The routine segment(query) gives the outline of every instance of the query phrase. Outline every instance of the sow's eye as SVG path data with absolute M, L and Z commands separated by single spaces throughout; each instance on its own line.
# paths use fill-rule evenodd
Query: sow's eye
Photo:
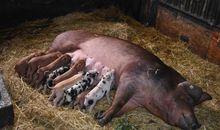
M 90 105 L 94 104 L 93 103 L 93 100 L 89 100 L 88 103 Z

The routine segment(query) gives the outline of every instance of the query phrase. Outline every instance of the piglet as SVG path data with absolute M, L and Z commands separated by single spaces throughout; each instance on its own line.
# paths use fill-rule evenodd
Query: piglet
M 56 85 L 56 84 L 69 78 L 75 75 L 79 72 L 84 70 L 85 66 L 85 64 L 86 60 L 84 59 L 80 60 L 77 60 L 71 67 L 67 72 L 57 77 L 53 80 L 52 85 Z
M 97 101 L 98 101 L 104 97 L 106 95 L 108 101 L 110 104 L 110 99 L 109 94 L 111 88 L 112 88 L 115 78 L 115 74 L 114 76 L 115 70 L 110 70 L 112 71 L 107 72 L 102 78 L 101 80 L 96 87 L 91 90 L 85 97 L 84 105 L 83 108 L 87 110 L 88 108 L 90 113 L 91 112 Z
M 45 91 L 51 86 L 52 86 L 53 79 L 54 79 L 58 76 L 63 74 L 64 73 L 69 70 L 70 66 L 70 64 L 67 64 L 67 65 L 59 67 L 59 68 L 53 71 L 48 75 L 46 75 L 46 79 L 45 77 L 44 81 L 42 81 L 42 85 L 40 86 L 39 90 L 43 90 L 42 89 Z
M 62 66 L 64 66 L 71 63 L 71 57 L 69 55 L 65 54 L 64 54 L 58 58 L 54 61 L 48 65 L 40 68 L 38 69 L 34 77 L 34 79 L 37 85 L 39 85 L 45 77 L 47 75 L 53 71 L 54 70 Z
M 72 106 L 74 105 L 74 103 L 75 99 L 77 95 L 89 88 L 89 87 L 93 85 L 94 81 L 96 78 L 98 74 L 96 70 L 91 70 L 87 72 L 80 81 L 79 81 L 71 87 L 67 89 L 64 90 L 64 96 L 62 102 L 63 103 L 69 103 L 71 107 Z
M 81 73 L 80 71 L 79 73 L 61 82 L 60 82 L 53 87 L 50 89 L 52 89 L 52 93 L 49 98 L 49 101 L 52 102 L 53 105 L 55 106 L 59 106 L 62 105 L 58 103 L 60 102 L 62 98 L 64 93 L 64 89 L 67 89 L 71 87 L 78 81 L 82 79 L 83 75 L 82 71 Z
M 93 70 L 95 70 L 99 73 L 95 81 L 94 80 L 94 84 L 98 84 L 98 83 L 101 79 L 102 75 L 102 71 L 105 66 L 100 62 L 99 61 L 95 61 L 93 58 L 94 61 L 93 64 L 86 66 L 86 71 Z
M 82 110 L 86 110 L 82 108 L 84 108 L 84 103 L 85 97 L 91 90 L 91 89 L 95 88 L 93 87 L 90 89 L 88 89 L 79 94 L 76 98 L 75 103 L 74 101 L 74 106 L 78 105 L 79 109 Z
M 55 60 L 62 55 L 60 52 L 54 52 L 52 53 L 51 53 L 44 55 L 32 58 L 28 63 L 28 66 L 27 75 L 29 83 L 31 83 L 31 85 L 34 85 L 35 83 L 35 81 L 33 81 L 33 74 L 40 68 L 49 64 L 53 61 Z
M 15 70 L 18 74 L 20 77 L 28 78 L 27 77 L 26 73 L 27 75 L 28 63 L 32 58 L 40 56 L 46 54 L 43 52 L 35 52 L 37 53 L 32 53 L 29 55 L 23 58 L 19 61 L 17 62 L 15 66 Z
M 101 72 L 101 75 L 104 75 L 108 72 L 112 70 L 108 67 L 106 66 L 105 66 L 104 66 Z

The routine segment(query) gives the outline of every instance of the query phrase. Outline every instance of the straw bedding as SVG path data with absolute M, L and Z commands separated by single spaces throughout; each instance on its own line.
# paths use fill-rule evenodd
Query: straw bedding
M 109 106 L 105 98 L 95 106 L 95 108 L 91 114 L 87 113 L 83 113 L 76 109 L 70 109 L 65 107 L 55 108 L 47 101 L 49 95 L 43 94 L 33 89 L 17 76 L 14 70 L 14 67 L 17 61 L 23 57 L 37 50 L 46 50 L 55 37 L 57 35 L 68 30 L 81 29 L 93 32 L 120 38 L 125 39 L 141 46 L 146 49 L 150 50 L 167 64 L 175 69 L 192 82 L 201 87 L 212 95 L 213 99 L 202 104 L 196 107 L 195 111 L 199 121 L 202 125 L 201 129 L 212 130 L 220 129 L 220 67 L 202 59 L 189 51 L 184 43 L 171 39 L 161 34 L 153 28 L 145 27 L 134 20 L 122 14 L 120 11 L 113 7 L 103 10 L 99 10 L 89 13 L 74 12 L 63 16 L 51 19 L 45 19 L 26 22 L 18 26 L 0 30 L 0 70 L 3 71 L 4 78 L 9 92 L 12 97 L 15 114 L 15 125 L 12 127 L 8 127 L 5 129 L 19 129 L 24 130 L 29 129 L 42 130 L 59 129 L 66 130 L 70 129 L 79 130 L 96 130 L 100 129 L 108 130 L 115 129 L 124 119 L 128 119 L 129 123 L 139 129 L 161 130 L 168 129 L 172 130 L 177 128 L 168 125 L 156 117 L 150 114 L 142 108 L 139 108 L 119 118 L 112 119 L 114 120 L 101 129 L 97 124 L 93 119 L 94 113 L 99 110 L 106 110 Z M 110 94 L 113 96 L 114 92 Z

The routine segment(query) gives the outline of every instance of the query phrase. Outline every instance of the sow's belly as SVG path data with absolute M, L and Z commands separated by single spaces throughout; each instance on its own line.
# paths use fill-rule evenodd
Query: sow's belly
M 138 53 L 138 47 L 135 51 L 135 46 L 133 47 L 131 47 L 132 45 L 122 40 L 106 37 L 98 37 L 85 42 L 80 44 L 79 46 L 82 50 L 84 52 L 89 56 L 92 57 L 98 61 L 102 62 L 105 65 L 116 70 L 117 73 L 121 73 L 124 68 L 125 67 L 130 64 L 133 63 L 138 62 L 138 61 L 140 58 L 137 53 Z

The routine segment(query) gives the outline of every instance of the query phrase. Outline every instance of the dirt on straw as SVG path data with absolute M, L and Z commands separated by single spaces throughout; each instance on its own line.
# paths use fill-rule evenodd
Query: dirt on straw
M 76 109 L 71 109 L 63 107 L 57 108 L 53 107 L 47 100 L 49 95 L 43 94 L 33 89 L 19 78 L 13 69 L 18 60 L 34 51 L 41 50 L 46 50 L 49 45 L 58 34 L 68 30 L 82 29 L 84 30 L 116 37 L 127 40 L 139 45 L 144 48 L 150 50 L 167 64 L 175 69 L 186 78 L 195 84 L 201 87 L 212 95 L 213 99 L 210 101 L 205 102 L 195 108 L 196 115 L 204 130 L 215 130 L 220 129 L 220 67 L 205 60 L 190 52 L 182 42 L 171 39 L 163 35 L 153 28 L 145 27 L 134 20 L 122 14 L 120 11 L 113 7 L 103 10 L 99 10 L 89 13 L 76 12 L 52 19 L 44 19 L 26 22 L 14 28 L 0 29 L 0 67 L 3 71 L 4 78 L 9 92 L 12 97 L 15 114 L 15 123 L 13 127 L 8 127 L 5 129 L 16 129 L 25 130 L 29 129 L 40 130 L 60 129 L 65 130 L 71 129 L 78 130 L 97 130 L 101 129 L 106 130 L 110 130 L 116 128 L 121 120 L 127 117 L 131 124 L 142 130 L 177 129 L 177 128 L 168 125 L 158 118 L 148 113 L 145 109 L 139 108 L 134 111 L 128 113 L 119 118 L 115 118 L 108 124 L 104 127 L 100 128 L 93 118 L 94 113 L 100 110 L 105 110 L 110 106 L 105 99 L 99 102 L 91 114 L 87 113 L 83 113 Z M 111 92 L 112 97 L 114 92 Z

